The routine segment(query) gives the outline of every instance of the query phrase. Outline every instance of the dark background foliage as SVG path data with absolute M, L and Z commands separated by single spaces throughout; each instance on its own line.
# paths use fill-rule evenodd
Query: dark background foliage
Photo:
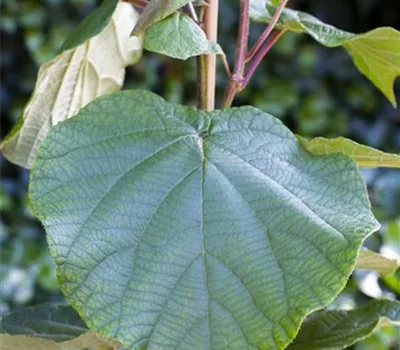
M 235 105 L 251 104 L 280 118 L 291 130 L 304 136 L 346 136 L 363 143 L 388 151 L 400 152 L 400 114 L 367 79 L 359 73 L 344 50 L 323 48 L 304 35 L 286 34 L 258 69 L 248 88 L 237 97 Z M 1 87 L 0 92 L 1 114 L 1 140 L 10 131 L 32 91 L 39 65 L 55 56 L 62 43 L 74 28 L 98 3 L 94 0 L 23 0 L 0 0 L 1 12 Z M 0 221 L 1 264 L 0 269 L 0 309 L 2 313 L 27 305 L 34 305 L 45 301 L 62 300 L 53 262 L 49 255 L 42 227 L 29 211 L 27 197 L 29 172 L 10 163 L 1 156 Z M 343 29 L 358 33 L 382 26 L 400 27 L 399 0 L 292 0 L 290 6 L 311 13 L 324 21 Z M 152 90 L 170 101 L 188 104 L 195 104 L 195 58 L 183 62 L 145 52 L 143 60 L 128 69 L 126 88 L 143 88 Z M 400 255 L 400 171 L 392 169 L 363 170 L 375 214 L 382 224 L 382 229 L 365 242 L 371 250 Z M 335 302 L 335 306 L 348 307 L 362 304 L 372 297 L 398 298 L 400 294 L 400 275 L 381 279 L 373 273 L 357 271 L 349 281 L 348 286 Z M 234 55 L 239 0 L 221 0 L 220 41 L 231 63 Z M 379 332 L 356 346 L 357 349 L 395 349 L 395 330 L 389 328 Z M 227 78 L 221 64 L 219 64 L 216 101 L 220 101 Z M 265 26 L 253 23 L 251 33 L 251 42 L 255 41 Z M 397 80 L 396 90 L 399 97 L 400 85 Z

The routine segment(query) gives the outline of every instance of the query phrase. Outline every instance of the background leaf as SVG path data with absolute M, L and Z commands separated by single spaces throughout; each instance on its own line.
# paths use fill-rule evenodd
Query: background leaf
M 361 242 L 379 226 L 371 213 L 364 183 L 353 162 L 343 155 L 312 157 L 298 145 L 295 138 L 279 120 L 252 107 L 217 110 L 208 114 L 197 109 L 167 103 L 156 95 L 142 91 L 125 91 L 100 98 L 83 109 L 78 116 L 56 126 L 43 143 L 31 174 L 31 200 L 33 209 L 46 228 L 51 251 L 55 259 L 65 295 L 91 328 L 132 346 L 182 349 L 203 348 L 217 350 L 229 347 L 240 349 L 284 348 L 294 337 L 305 315 L 328 304 L 344 286 L 355 264 Z
M 358 69 L 380 89 L 392 104 L 393 106 L 397 106 L 393 87 L 395 79 L 400 76 L 400 32 L 392 28 L 387 27 L 376 29 L 367 33 L 358 35 L 344 43 L 344 47 L 351 56 Z
M 359 167 L 385 167 L 400 168 L 400 155 L 396 154 L 386 153 L 368 146 L 359 144 L 352 140 L 342 137 L 330 139 L 321 137 L 317 137 L 311 140 L 305 138 L 300 136 L 297 136 L 300 143 L 306 150 L 315 155 L 326 155 L 334 153 L 341 153 L 346 155 L 353 159 Z
M 8 315 L 2 317 L 0 328 L 0 333 L 6 333 L 10 335 L 26 335 L 43 338 L 59 342 L 74 338 L 88 331 L 87 327 L 83 323 L 76 311 L 69 306 L 61 304 L 54 304 L 48 303 L 35 307 L 23 308 Z
M 360 254 L 356 264 L 356 268 L 359 269 L 371 270 L 375 271 L 384 276 L 391 275 L 395 273 L 399 266 L 397 261 L 393 259 L 390 259 L 380 254 L 374 252 L 367 249 L 360 250 Z
M 144 39 L 144 49 L 166 55 L 171 57 L 185 60 L 191 57 L 211 53 L 223 53 L 219 45 L 208 40 L 204 32 L 192 19 L 184 15 L 177 12 L 155 24 L 147 30 Z
M 67 305 L 46 303 L 35 307 L 24 308 L 3 317 L 1 321 L 0 330 L 0 342 L 2 350 L 48 350 L 92 348 L 98 350 L 111 350 L 121 346 L 120 343 L 89 331 L 83 323 L 81 319 L 74 309 Z
M 400 322 L 400 303 L 395 301 L 383 300 L 375 300 L 364 306 L 350 311 L 340 311 L 336 310 L 330 311 L 322 311 L 314 313 L 311 317 L 304 322 L 294 342 L 286 349 L 291 350 L 337 350 L 344 349 L 358 341 L 370 335 L 376 327 L 382 317 L 398 323 Z
M 139 20 L 135 26 L 132 35 L 138 35 L 144 32 L 148 28 L 154 24 L 170 15 L 180 8 L 193 1 L 194 0 L 167 0 L 169 1 L 161 0 L 152 0 L 145 8 L 141 14 Z
M 128 37 L 138 15 L 131 5 L 127 3 L 120 3 L 117 8 L 110 23 L 102 32 L 76 48 L 65 51 L 41 67 L 37 79 L 35 89 L 30 100 L 25 108 L 20 120 L 15 126 L 8 137 L 1 144 L 0 149 L 6 158 L 18 165 L 28 168 L 32 166 L 38 148 L 50 129 L 59 122 L 75 115 L 79 109 L 97 97 L 120 89 L 123 83 L 126 66 L 134 63 L 140 59 L 142 46 L 140 37 Z
M 331 25 L 324 23 L 318 19 L 304 12 L 288 9 L 284 9 L 277 27 L 281 29 L 301 33 L 303 32 L 308 34 L 321 44 L 330 47 L 343 46 L 352 57 L 355 64 L 360 71 L 377 86 L 393 105 L 396 106 L 396 99 L 394 93 L 393 87 L 395 79 L 400 76 L 400 32 L 390 27 L 383 27 L 361 34 L 355 34 L 338 29 Z M 262 22 L 270 22 L 276 7 L 268 5 L 263 0 L 253 0 L 251 6 L 251 15 L 254 20 Z
M 104 0 L 101 6 L 97 9 L 92 12 L 77 28 L 69 38 L 63 43 L 62 51 L 68 50 L 76 47 L 82 44 L 88 40 L 101 32 L 109 23 L 116 8 L 118 4 L 119 0 Z
M 54 341 L 47 339 L 22 335 L 16 335 L 0 334 L 0 341 L 2 346 L 1 350 L 62 350 L 86 348 L 100 350 L 113 350 L 121 345 L 120 343 L 109 339 L 103 336 L 95 334 L 91 332 L 87 332 L 73 339 L 58 343 Z

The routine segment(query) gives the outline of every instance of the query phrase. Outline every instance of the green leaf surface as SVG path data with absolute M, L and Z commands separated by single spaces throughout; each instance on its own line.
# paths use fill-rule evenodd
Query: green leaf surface
M 396 323 L 400 323 L 400 303 L 395 301 L 385 300 L 375 300 L 362 307 L 348 311 L 340 311 L 336 310 L 330 311 L 320 311 L 313 314 L 303 324 L 294 342 L 286 349 L 291 350 L 338 350 L 346 348 L 370 335 L 378 325 L 381 318 L 386 318 Z
M 117 91 L 121 88 L 124 80 L 126 66 L 136 63 L 140 59 L 142 51 L 142 39 L 138 37 L 130 37 L 130 33 L 138 18 L 138 14 L 129 3 L 120 3 L 117 7 L 109 24 L 100 33 L 76 48 L 65 51 L 40 67 L 34 91 L 19 120 L 5 140 L 0 144 L 0 151 L 7 159 L 16 164 L 29 169 L 34 161 L 37 149 L 51 128 L 56 124 L 75 115 L 79 109 L 97 97 L 106 94 Z
M 343 46 L 350 55 L 358 69 L 386 96 L 394 107 L 397 103 L 393 88 L 394 80 L 400 76 L 400 32 L 390 27 L 384 27 L 360 34 L 355 34 L 341 30 L 331 25 L 324 23 L 318 19 L 306 13 L 289 9 L 285 9 L 282 14 L 280 20 L 277 25 L 278 28 L 295 32 L 308 34 L 321 44 L 330 47 L 334 47 Z M 252 0 L 250 14 L 254 20 L 269 23 L 276 8 L 270 5 L 265 5 L 265 1 L 261 0 Z
M 353 159 L 359 167 L 387 167 L 400 168 L 400 155 L 396 154 L 386 153 L 374 148 L 360 144 L 350 139 L 340 137 L 331 139 L 319 137 L 309 140 L 301 136 L 297 136 L 300 143 L 307 151 L 315 155 L 327 155 L 335 153 L 341 153 Z
M 170 104 L 152 93 L 141 91 L 127 91 L 100 98 L 87 106 L 75 117 L 56 126 L 43 143 L 31 174 L 30 197 L 33 211 L 45 226 L 52 255 L 56 260 L 64 294 L 91 329 L 139 349 L 283 349 L 294 337 L 304 317 L 312 311 L 324 307 L 341 291 L 354 267 L 362 241 L 379 227 L 371 212 L 365 185 L 354 163 L 343 155 L 316 157 L 304 151 L 292 133 L 277 119 L 255 108 L 246 107 L 204 112 L 194 108 Z
M 75 48 L 101 32 L 108 25 L 111 20 L 113 14 L 118 4 L 119 0 L 104 0 L 100 7 L 99 7 L 87 16 L 87 17 L 67 39 L 64 43 L 61 50 L 63 51 Z
M 356 268 L 358 269 L 371 270 L 375 271 L 384 276 L 391 275 L 395 273 L 399 266 L 397 260 L 387 258 L 380 254 L 374 252 L 367 249 L 363 249 L 360 253 L 359 257 L 356 264 Z
M 87 327 L 83 323 L 76 311 L 69 306 L 60 304 L 54 304 L 48 303 L 35 307 L 23 308 L 3 317 L 0 326 L 0 333 L 6 333 L 10 335 L 23 335 L 39 337 L 59 342 L 74 338 L 88 331 Z
M 175 58 L 185 60 L 191 57 L 203 54 L 216 53 L 222 53 L 222 50 L 217 43 L 212 42 L 208 40 L 203 30 L 188 16 L 175 12 L 175 13 L 150 27 L 146 32 L 144 39 L 144 49 Z
M 152 0 L 145 8 L 141 14 L 139 20 L 132 31 L 132 35 L 138 35 L 142 33 L 154 24 L 158 22 L 172 14 L 180 8 L 193 1 L 194 0 Z

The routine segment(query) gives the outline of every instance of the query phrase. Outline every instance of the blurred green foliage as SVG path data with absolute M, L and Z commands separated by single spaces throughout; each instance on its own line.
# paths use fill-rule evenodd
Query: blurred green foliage
M 286 34 L 258 69 L 248 88 L 239 95 L 235 105 L 251 104 L 280 118 L 294 132 L 309 137 L 318 135 L 329 137 L 341 135 L 386 151 L 400 152 L 400 111 L 392 108 L 378 90 L 359 73 L 344 50 L 322 48 L 306 36 Z M 17 119 L 33 88 L 39 65 L 56 55 L 65 39 L 73 29 L 99 3 L 94 0 L 23 0 L 0 0 L 1 24 L 1 85 L 0 92 L 1 114 L 1 138 L 3 139 Z M 46 301 L 62 300 L 53 263 L 46 244 L 44 231 L 29 211 L 27 195 L 29 172 L 10 164 L 1 156 L 0 217 L 1 264 L 0 269 L 0 312 Z M 150 89 L 170 101 L 195 105 L 196 87 L 196 59 L 191 59 L 185 62 L 145 53 L 143 60 L 128 69 L 126 87 Z M 362 32 L 380 26 L 400 27 L 400 18 L 395 11 L 397 0 L 291 0 L 291 6 L 307 11 L 340 28 L 356 32 Z M 362 171 L 367 183 L 374 212 L 383 228 L 364 243 L 372 250 L 399 257 L 400 253 L 400 171 L 392 169 L 371 169 Z M 335 302 L 335 306 L 350 307 L 364 303 L 371 297 L 400 298 L 400 273 L 383 279 L 370 272 L 356 271 L 343 292 Z M 232 64 L 237 26 L 238 1 L 221 0 L 220 43 Z M 358 350 L 395 349 L 396 330 L 387 327 L 354 347 Z M 221 99 L 227 78 L 220 61 L 217 82 L 217 101 Z M 251 34 L 251 43 L 256 40 L 264 26 L 253 24 Z M 398 80 L 395 87 L 399 93 Z

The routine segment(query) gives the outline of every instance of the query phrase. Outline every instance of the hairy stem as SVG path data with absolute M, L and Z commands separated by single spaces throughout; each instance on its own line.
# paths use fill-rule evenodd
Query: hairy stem
M 249 32 L 249 0 L 241 0 L 240 13 L 239 29 L 239 33 L 237 42 L 235 62 L 234 70 L 229 83 L 225 92 L 223 107 L 228 108 L 231 106 L 235 96 L 240 89 L 242 84 L 244 71 L 246 60 L 246 56 L 248 40 Z
M 285 31 L 281 30 L 273 33 L 265 44 L 257 53 L 254 58 L 249 67 L 245 77 L 242 83 L 240 91 L 241 90 L 243 90 L 247 85 L 249 81 L 253 75 L 256 69 L 265 56 L 285 32 Z
M 257 41 L 251 49 L 246 56 L 246 62 L 250 61 L 254 56 L 257 51 L 258 51 L 265 41 L 269 36 L 273 30 L 279 19 L 283 11 L 289 0 L 283 0 L 277 8 L 275 13 L 271 21 L 266 28 Z
M 216 54 L 201 55 L 197 60 L 198 66 L 198 96 L 197 96 L 199 108 L 208 111 L 215 109 L 215 95 L 216 73 Z M 204 7 L 204 19 L 203 28 L 209 41 L 217 42 L 218 11 L 219 0 L 209 0 L 208 5 Z

